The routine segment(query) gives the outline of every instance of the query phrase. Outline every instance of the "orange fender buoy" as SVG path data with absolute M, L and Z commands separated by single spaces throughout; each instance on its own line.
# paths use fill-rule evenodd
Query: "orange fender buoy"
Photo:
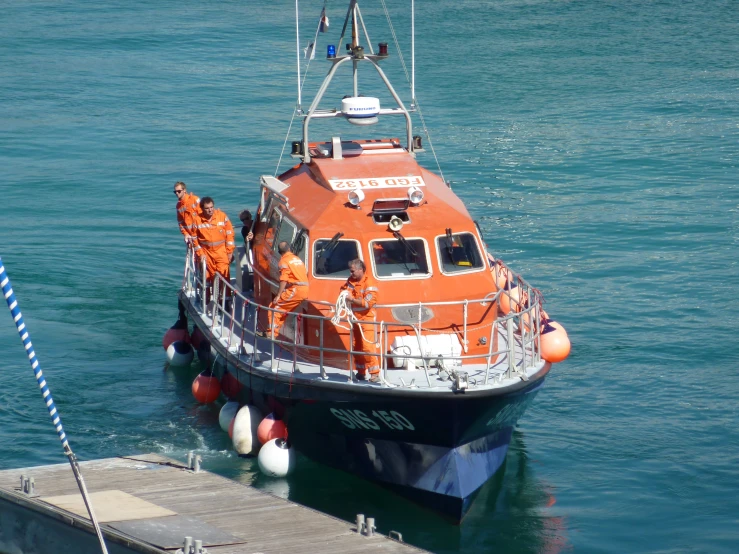
M 543 359 L 552 363 L 557 363 L 562 361 L 568 357 L 571 347 L 570 341 L 564 328 L 556 322 L 547 322 L 541 332 L 541 355 Z M 551 325 L 554 323 L 558 326 Z
M 265 444 L 271 440 L 279 438 L 283 439 L 287 439 L 288 435 L 287 428 L 283 421 L 275 418 L 275 415 L 271 413 L 262 420 L 259 425 L 257 431 L 257 436 L 260 443 Z
M 515 306 L 518 305 L 520 300 L 519 295 L 519 286 L 515 283 L 507 283 L 505 287 L 502 291 L 499 298 L 499 304 L 501 311 L 504 315 L 508 315 Z
M 503 266 L 500 262 L 496 262 L 496 263 L 493 269 L 493 274 L 496 286 L 499 290 L 505 289 L 507 284 L 513 280 L 513 275 L 511 271 L 507 268 Z
M 565 336 L 569 336 L 568 335 L 566 331 L 562 325 L 555 321 L 551 320 L 548 321 L 548 322 L 550 326 L 554 327 L 555 329 L 559 330 L 565 334 Z
M 531 318 L 529 313 L 524 313 L 521 317 L 519 328 L 519 332 L 523 332 L 530 333 L 531 331 Z
M 193 382 L 192 387 L 192 392 L 195 399 L 200 403 L 208 404 L 214 402 L 219 396 L 221 389 L 218 379 L 214 376 L 210 370 L 205 371 L 200 373 Z
M 178 319 L 176 323 L 166 332 L 161 343 L 163 347 L 166 351 L 172 343 L 178 341 L 182 341 L 190 344 L 190 337 L 187 328 L 187 319 Z
M 513 279 L 513 275 L 511 271 L 503 265 L 501 261 L 497 260 L 488 253 L 488 264 L 497 290 L 504 289 L 507 283 Z

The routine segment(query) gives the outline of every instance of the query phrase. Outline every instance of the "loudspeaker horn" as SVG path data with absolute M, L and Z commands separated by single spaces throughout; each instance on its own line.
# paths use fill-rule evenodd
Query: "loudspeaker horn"
M 392 216 L 389 222 L 388 226 L 391 231 L 398 231 L 402 228 L 404 224 L 402 220 L 397 216 Z

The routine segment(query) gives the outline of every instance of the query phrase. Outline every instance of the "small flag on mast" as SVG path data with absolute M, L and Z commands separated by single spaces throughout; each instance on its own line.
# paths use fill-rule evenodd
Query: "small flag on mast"
M 325 7 L 324 7 L 321 14 L 319 25 L 319 32 L 321 33 L 325 33 L 329 27 L 329 19 L 325 12 Z
M 311 59 L 315 59 L 315 46 L 314 42 L 312 42 L 305 48 L 304 49 L 304 58 Z
M 317 38 L 319 33 L 325 33 L 329 27 L 329 19 L 325 11 L 325 6 L 321 12 L 315 38 Z M 312 41 L 307 47 L 303 49 L 304 53 L 304 58 L 311 59 L 309 60 L 315 59 L 315 41 Z

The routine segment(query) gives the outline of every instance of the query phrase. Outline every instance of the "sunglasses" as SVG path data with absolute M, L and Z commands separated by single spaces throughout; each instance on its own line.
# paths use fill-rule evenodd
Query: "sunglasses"
M 184 192 L 184 189 L 179 189 L 181 190 L 174 190 L 173 193 L 177 195 L 178 194 Z

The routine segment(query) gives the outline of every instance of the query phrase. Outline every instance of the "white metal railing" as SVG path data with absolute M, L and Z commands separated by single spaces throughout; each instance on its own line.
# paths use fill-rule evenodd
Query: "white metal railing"
M 198 301 L 195 305 L 203 315 L 210 309 L 212 335 L 218 325 L 221 338 L 228 326 L 228 348 L 233 347 L 234 337 L 238 335 L 238 346 L 250 340 L 252 344 L 252 352 L 257 355 L 257 338 L 268 341 L 271 371 L 276 372 L 278 360 L 275 356 L 275 346 L 292 353 L 292 372 L 296 369 L 299 358 L 316 363 L 313 352 L 317 352 L 317 361 L 322 378 L 327 379 L 325 360 L 326 353 L 347 356 L 348 381 L 354 380 L 353 355 L 378 357 L 383 381 L 387 384 L 388 361 L 409 358 L 422 360 L 427 385 L 431 387 L 429 362 L 437 362 L 437 357 L 424 355 L 421 338 L 425 334 L 440 333 L 441 331 L 423 327 L 422 315 L 424 307 L 439 306 L 459 306 L 461 310 L 463 355 L 442 357 L 440 370 L 453 374 L 466 361 L 475 360 L 485 365 L 484 385 L 489 384 L 493 360 L 504 354 L 507 358 L 507 369 L 504 375 L 497 374 L 497 379 L 517 377 L 527 380 L 526 368 L 540 363 L 541 304 L 542 294 L 500 261 L 495 262 L 508 271 L 511 280 L 519 287 L 518 299 L 511 294 L 511 289 L 503 289 L 490 293 L 482 299 L 379 305 L 375 308 L 418 307 L 418 322 L 412 323 L 361 321 L 362 325 L 373 326 L 378 353 L 371 353 L 324 346 L 326 332 L 337 332 L 331 320 L 335 305 L 328 301 L 310 300 L 311 304 L 328 307 L 329 315 L 322 315 L 288 312 L 260 304 L 244 295 L 218 273 L 210 285 L 206 280 L 206 268 L 204 258 L 200 268 L 196 267 L 194 252 L 188 247 L 182 288 L 188 293 L 194 291 Z M 260 337 L 257 333 L 259 317 L 262 312 L 287 313 L 286 323 L 293 317 L 293 340 L 282 340 L 273 336 Z M 516 307 L 509 314 L 499 316 L 473 329 L 468 326 L 469 306 L 477 304 L 483 307 L 499 300 L 507 294 L 509 305 Z M 401 335 L 403 331 L 412 333 L 417 338 L 420 355 L 389 352 L 389 335 Z M 489 327 L 490 331 L 487 341 L 489 351 L 479 354 L 467 354 L 468 332 Z M 300 339 L 302 321 L 318 321 L 318 345 L 305 345 Z M 237 302 L 231 301 L 228 311 L 226 297 L 239 299 L 242 305 L 241 321 L 237 321 Z M 502 334 L 507 342 L 502 349 L 494 350 L 496 334 Z M 353 347 L 354 325 L 347 319 L 339 320 L 349 325 L 349 345 Z M 454 365 L 451 370 L 444 366 L 447 361 Z M 227 326 L 226 314 L 230 322 Z

